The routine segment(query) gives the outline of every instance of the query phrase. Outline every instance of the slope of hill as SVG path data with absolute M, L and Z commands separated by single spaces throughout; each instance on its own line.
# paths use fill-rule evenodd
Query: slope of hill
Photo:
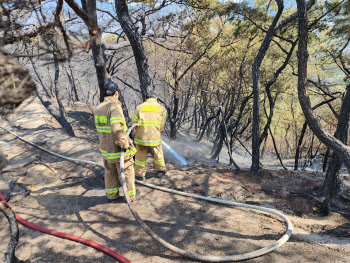
M 150 238 L 138 225 L 124 202 L 111 204 L 106 202 L 101 168 L 69 162 L 50 155 L 18 140 L 1 129 L 0 147 L 7 156 L 8 164 L 0 174 L 0 192 L 10 197 L 10 205 L 23 218 L 35 224 L 92 240 L 113 249 L 133 262 L 157 263 L 172 262 L 193 262 L 168 251 Z M 177 141 L 169 143 L 189 161 L 189 165 L 181 166 L 172 158 L 170 153 L 165 152 L 168 170 L 167 175 L 160 179 L 155 177 L 152 160 L 148 160 L 148 182 L 177 190 L 234 201 L 255 204 L 280 210 L 290 218 L 295 228 L 292 238 L 285 245 L 273 252 L 248 262 L 350 262 L 350 224 L 346 210 L 323 217 L 322 200 L 317 200 L 308 193 L 321 184 L 324 175 L 320 173 L 265 170 L 255 175 L 246 170 L 237 170 L 208 160 L 207 146 L 197 144 L 183 133 Z M 165 193 L 139 186 L 141 193 L 134 205 L 139 214 L 154 231 L 168 241 L 186 250 L 204 254 L 223 255 L 245 253 L 267 245 L 280 237 L 286 227 L 277 217 L 241 208 L 232 208 Z M 102 163 L 92 114 L 84 104 L 78 103 L 73 107 L 67 106 L 67 115 L 77 136 L 73 138 L 66 135 L 36 98 L 25 102 L 8 121 L 0 123 L 28 140 L 50 150 L 70 157 Z M 113 258 L 83 245 L 40 233 L 20 225 L 20 238 L 16 252 L 17 258 L 31 262 L 116 262 Z M 0 216 L 0 239 L 0 252 L 6 248 L 9 238 L 9 232 L 5 217 Z M 236 152 L 236 156 L 242 167 L 249 167 L 242 152 Z M 343 178 L 345 183 L 349 184 L 348 176 Z M 4 254 L 0 254 L 1 262 Z

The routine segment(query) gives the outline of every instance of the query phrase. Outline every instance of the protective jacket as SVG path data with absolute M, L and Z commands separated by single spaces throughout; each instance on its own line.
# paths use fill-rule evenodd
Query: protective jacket
M 126 149 L 125 158 L 126 160 L 130 158 L 135 155 L 136 151 L 131 139 L 126 136 L 127 127 L 126 124 L 121 105 L 121 102 L 113 97 L 105 97 L 105 101 L 97 107 L 95 111 L 95 125 L 99 135 L 100 147 L 103 159 L 110 163 L 114 163 L 119 162 L 121 154 L 121 148 Z
M 166 112 L 165 108 L 158 103 L 156 99 L 150 98 L 136 108 L 135 112 L 132 116 L 132 123 L 136 123 L 139 125 L 134 129 L 136 129 L 134 142 L 139 145 L 148 146 L 155 146 L 161 144 L 161 132 L 164 127 L 166 119 Z

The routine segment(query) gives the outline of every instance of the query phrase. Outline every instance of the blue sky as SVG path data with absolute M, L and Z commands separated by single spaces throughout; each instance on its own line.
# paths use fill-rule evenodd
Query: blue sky
M 114 9 L 114 0 L 111 0 L 107 2 L 109 3 L 98 3 L 98 8 L 103 8 L 111 10 Z M 225 2 L 227 3 L 231 2 L 235 3 L 246 2 L 250 5 L 253 6 L 254 4 L 253 0 L 221 0 L 221 2 Z M 296 4 L 294 0 L 286 0 L 284 1 L 285 5 L 285 9 L 296 6 Z M 178 4 L 173 4 L 163 10 L 162 12 L 171 12 L 171 10 L 174 10 Z M 44 6 L 47 8 L 55 8 L 56 6 L 56 1 L 51 1 L 53 2 L 49 2 Z M 75 0 L 80 6 L 81 6 L 81 0 Z M 68 5 L 66 4 L 65 4 L 66 6 Z
M 113 12 L 114 8 L 114 0 L 109 0 L 108 3 L 102 3 L 98 2 L 98 8 L 103 9 L 105 9 Z M 172 4 L 158 12 L 158 14 L 164 15 L 170 12 L 174 12 L 179 6 L 178 4 Z M 232 3 L 247 2 L 250 6 L 254 6 L 254 1 L 252 0 L 219 0 L 222 2 L 227 2 L 225 3 L 234 2 Z M 45 14 L 49 17 L 50 13 L 53 11 L 56 6 L 56 1 L 52 1 L 45 4 L 45 8 L 50 9 L 50 11 Z M 295 7 L 296 3 L 295 0 L 286 0 L 284 1 L 285 5 L 285 9 L 288 9 L 292 7 Z M 99 15 L 101 15 L 104 17 L 108 18 L 110 17 L 106 14 L 99 13 Z M 76 1 L 81 7 L 81 0 L 76 0 Z M 69 8 L 67 4 L 65 4 L 65 8 Z M 272 1 L 274 4 L 274 0 Z

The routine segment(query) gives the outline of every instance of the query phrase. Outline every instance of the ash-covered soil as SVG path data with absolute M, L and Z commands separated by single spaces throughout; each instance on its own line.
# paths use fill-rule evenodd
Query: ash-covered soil
M 60 159 L 24 143 L 1 129 L 0 149 L 7 155 L 8 164 L 0 174 L 0 192 L 10 199 L 9 203 L 16 213 L 26 220 L 37 225 L 94 241 L 112 249 L 134 262 L 156 263 L 171 262 L 193 262 L 165 249 L 145 233 L 137 223 L 124 201 L 117 203 L 106 203 L 103 179 L 103 169 L 89 165 L 73 163 Z M 148 160 L 147 182 L 180 191 L 277 209 L 289 217 L 294 226 L 293 235 L 287 243 L 273 252 L 247 262 L 350 262 L 350 239 L 349 204 L 345 198 L 339 200 L 339 208 L 326 217 L 327 210 L 321 197 L 313 195 L 321 185 L 324 177 L 324 173 L 298 172 L 270 169 L 254 175 L 246 169 L 238 170 L 210 160 L 206 147 L 201 144 L 196 145 L 186 134 L 182 134 L 177 141 L 169 143 L 190 162 L 187 166 L 180 166 L 169 152 L 165 152 L 168 171 L 164 178 L 156 178 L 151 156 Z M 252 210 L 215 204 L 158 191 L 138 185 L 141 193 L 134 205 L 135 209 L 150 228 L 170 243 L 189 251 L 203 254 L 224 255 L 246 253 L 268 245 L 281 237 L 285 230 L 284 222 L 276 216 Z M 67 136 L 36 99 L 25 103 L 9 121 L 0 123 L 28 140 L 50 150 L 70 157 L 102 163 L 91 111 L 82 103 L 67 108 L 68 121 L 72 122 L 77 138 Z M 17 257 L 28 262 L 116 262 L 113 258 L 84 245 L 41 233 L 20 225 L 20 237 L 16 252 Z M 5 249 L 9 240 L 8 224 L 5 217 L 0 214 L 0 252 Z M 249 167 L 250 160 L 238 150 L 235 154 L 241 167 Z M 342 179 L 347 186 L 350 181 L 347 176 Z M 0 261 L 4 261 L 4 255 L 0 253 Z

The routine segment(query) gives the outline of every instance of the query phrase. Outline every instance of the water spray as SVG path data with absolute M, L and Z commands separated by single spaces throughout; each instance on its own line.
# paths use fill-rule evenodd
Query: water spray
M 186 160 L 178 154 L 175 150 L 170 147 L 171 146 L 166 143 L 167 142 L 162 141 L 162 143 L 175 157 L 179 160 L 182 165 L 186 165 L 188 164 Z

